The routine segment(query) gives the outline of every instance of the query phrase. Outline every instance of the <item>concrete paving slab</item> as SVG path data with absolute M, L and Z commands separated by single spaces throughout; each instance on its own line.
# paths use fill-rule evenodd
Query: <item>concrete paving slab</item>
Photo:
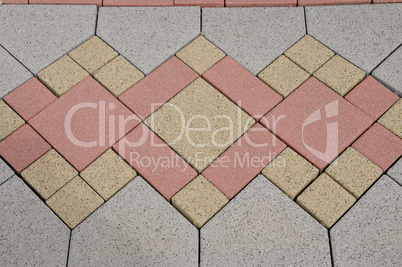
M 402 158 L 401 158 L 388 170 L 387 174 L 392 178 L 398 183 L 402 186 Z
M 12 169 L 1 159 L 0 160 L 0 186 L 3 183 L 13 175 L 14 175 L 14 173 Z

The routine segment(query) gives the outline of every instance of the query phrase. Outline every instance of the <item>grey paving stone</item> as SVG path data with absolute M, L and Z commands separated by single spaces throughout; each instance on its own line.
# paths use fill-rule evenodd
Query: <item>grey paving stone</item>
M 241 64 L 253 73 L 256 74 L 271 63 L 276 58 L 302 37 L 306 34 L 303 7 L 298 8 L 204 8 L 202 11 L 202 30 L 208 39 Z
M 395 49 L 402 43 L 402 4 L 384 4 L 380 5 L 355 5 L 333 6 L 306 7 L 307 32 L 311 35 L 333 50 L 365 71 L 370 72 Z
M 197 36 L 200 32 L 200 11 L 199 7 L 136 7 L 132 8 L 122 7 L 101 7 L 99 11 L 97 34 L 105 41 L 130 61 L 145 74 L 149 74 L 153 70 L 164 62 Z
M 12 169 L 1 159 L 0 160 L 0 185 L 4 182 L 9 178 L 14 175 L 14 173 Z
M 198 230 L 192 225 L 142 178 L 138 176 L 88 218 L 73 230 L 69 258 L 69 266 L 198 266 Z
M 14 176 L 0 186 L 0 266 L 66 266 L 67 257 L 70 234 L 70 230 L 33 192 L 20 178 Z
M 237 196 L 201 229 L 201 266 L 331 266 L 328 234 L 327 230 L 267 179 L 261 175 L 256 178 Z
M 337 266 L 399 266 L 402 261 L 401 245 L 402 243 L 402 225 L 400 221 L 402 217 L 402 188 L 385 174 L 351 209 L 330 231 L 334 265 Z
M 402 186 L 402 158 L 401 158 L 388 170 L 387 174 L 392 178 L 398 183 Z
M 76 6 L 34 5 L 6 5 L 0 7 L 0 44 L 9 51 L 30 70 L 35 74 L 95 34 L 95 29 L 97 9 L 95 6 Z

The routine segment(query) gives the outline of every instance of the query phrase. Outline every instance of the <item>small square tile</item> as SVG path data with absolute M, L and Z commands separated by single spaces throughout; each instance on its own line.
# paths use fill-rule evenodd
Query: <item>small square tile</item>
M 258 77 L 272 88 L 277 92 L 284 97 L 286 97 L 291 93 L 310 77 L 310 74 L 305 71 L 298 66 L 286 57 L 282 55 L 273 62 L 266 68 L 258 74 Z
M 218 62 L 225 57 L 225 53 L 222 51 L 203 36 L 199 36 L 176 54 L 177 57 L 189 66 L 199 74 L 202 74 Z
M 107 200 L 111 197 L 133 179 L 137 175 L 135 171 L 121 158 L 112 150 L 110 149 L 102 155 L 85 169 L 80 175 L 103 199 Z
M 103 199 L 86 183 L 78 176 L 73 179 L 46 201 L 47 205 L 72 229 L 76 227 L 79 224 L 99 207 L 104 203 Z
M 0 100 L 0 141 L 4 139 L 25 124 L 25 121 L 11 108 L 2 100 Z
M 335 55 L 313 74 L 314 76 L 336 92 L 342 96 L 344 96 L 365 78 L 365 72 L 346 60 L 339 56 L 340 55 Z
M 4 97 L 4 101 L 18 113 L 23 119 L 27 121 L 37 114 L 42 110 L 58 98 L 40 82 L 35 78 L 33 78 L 28 81 Z
M 266 167 L 262 170 L 262 174 L 283 191 L 287 195 L 292 199 L 295 199 L 298 194 L 318 176 L 319 170 L 315 167 L 309 162 L 290 148 L 287 148 L 279 155 Z
M 74 60 L 88 72 L 92 74 L 93 73 L 100 68 L 105 65 L 113 59 L 118 56 L 117 52 L 98 37 L 94 36 L 84 43 L 69 53 L 69 56 Z
M 118 56 L 110 62 L 104 66 L 95 73 L 94 78 L 113 94 L 117 97 L 119 96 L 143 78 L 144 78 L 144 74 L 122 56 Z
M 200 228 L 223 207 L 229 202 L 229 199 L 204 177 L 200 175 L 192 181 L 176 194 L 172 198 L 172 204 L 191 222 L 198 228 Z
M 332 57 L 336 54 L 335 53 L 310 35 L 306 35 L 284 53 L 285 57 L 286 56 L 306 71 L 311 74 L 319 68 Z
M 322 224 L 329 229 L 353 204 L 356 200 L 356 199 L 325 173 L 319 176 L 312 184 L 297 197 L 297 203 L 305 209 Z
M 402 138 L 402 100 L 400 99 L 378 120 L 378 122 L 396 135 Z
M 40 81 L 46 85 L 57 97 L 59 97 L 90 75 L 73 60 L 68 56 L 66 55 L 37 74 Z
M 57 191 L 61 188 L 73 178 L 78 175 L 78 172 L 63 158 L 53 149 L 51 149 L 45 154 L 23 171 L 21 175 L 26 182 L 45 200 L 49 198 Z
M 354 148 L 350 147 L 337 158 L 325 171 L 325 172 L 335 180 L 355 197 L 358 198 L 381 176 L 383 172 L 380 168 L 357 151 Z

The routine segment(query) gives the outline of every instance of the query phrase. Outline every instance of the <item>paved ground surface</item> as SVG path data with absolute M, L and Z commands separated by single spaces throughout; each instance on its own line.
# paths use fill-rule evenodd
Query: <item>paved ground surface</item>
M 10 5 L 0 5 L 0 221 L 0 266 L 30 265 L 51 266 L 283 266 L 399 266 L 402 261 L 402 119 L 402 4 L 336 6 L 245 8 L 155 7 L 125 7 Z

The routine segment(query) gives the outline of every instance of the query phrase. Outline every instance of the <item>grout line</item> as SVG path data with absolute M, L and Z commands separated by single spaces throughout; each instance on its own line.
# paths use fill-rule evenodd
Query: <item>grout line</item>
M 383 63 L 391 56 L 400 48 L 402 47 L 402 44 L 401 44 L 398 46 L 387 55 L 389 56 L 387 56 L 378 64 L 374 67 L 372 71 L 367 74 L 368 75 L 372 75 L 373 72 Z
M 68 264 L 69 258 L 71 247 L 72 231 L 73 230 L 69 229 L 70 231 L 70 235 L 68 245 L 67 256 L 66 263 L 66 267 L 67 267 L 69 263 Z
M 330 229 L 327 229 L 328 234 L 328 238 L 330 253 L 331 264 L 333 267 L 335 266 L 334 263 L 333 250 L 331 240 Z
M 304 5 L 303 9 L 304 11 L 304 16 L 305 24 L 306 36 L 308 34 L 307 19 L 306 12 L 306 8 Z
M 21 65 L 33 75 L 33 77 L 36 77 L 36 75 L 28 68 L 18 59 L 7 49 L 2 45 L 0 43 L 0 48 L 2 48 L 10 55 Z
M 97 5 L 97 10 L 95 24 L 95 36 L 97 36 L 98 21 L 99 17 L 99 8 Z M 103 4 L 103 1 L 102 2 Z
M 202 226 L 199 230 L 198 228 L 198 266 L 201 267 L 201 230 Z M 217 211 L 216 215 L 218 213 Z

